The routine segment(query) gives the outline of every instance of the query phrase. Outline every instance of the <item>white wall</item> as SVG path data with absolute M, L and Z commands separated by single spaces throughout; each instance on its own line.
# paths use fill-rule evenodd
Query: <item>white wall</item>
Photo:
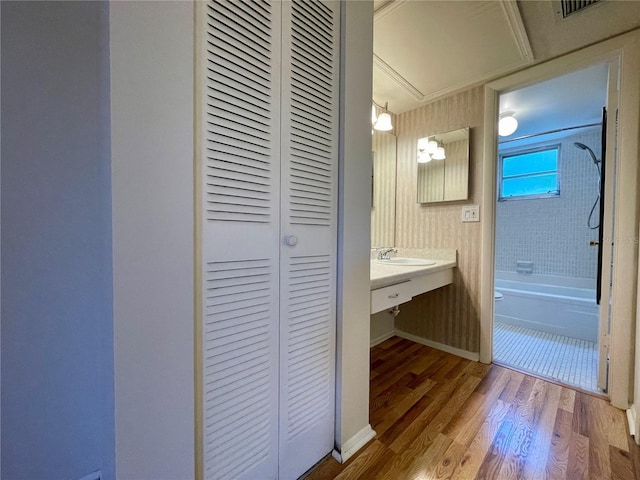
M 633 400 L 631 405 L 627 412 L 629 423 L 630 432 L 634 437 L 636 444 L 640 446 L 640 303 L 636 304 L 635 339 L 635 356 L 633 370 L 634 379 L 633 380 Z M 640 295 L 640 280 L 638 283 L 636 298 Z M 640 273 L 640 263 L 638 266 L 638 270 Z M 639 233 L 637 238 L 640 238 L 640 231 Z
M 193 193 L 193 2 L 111 2 L 111 61 L 114 292 L 116 466 L 118 479 L 180 480 L 194 478 L 194 434 Z
M 114 239 L 114 309 L 116 417 L 116 465 L 119 479 L 193 479 L 194 456 L 193 303 L 193 44 L 193 5 L 187 2 L 111 3 L 112 138 Z M 372 2 L 344 2 L 343 7 L 343 91 L 340 204 L 337 407 L 336 442 L 339 447 L 368 427 L 369 373 L 369 293 L 370 181 L 371 158 L 370 115 L 372 56 Z
M 2 416 L 1 411 L 1 403 L 2 394 L 1 387 L 2 383 L 1 378 L 1 353 L 0 355 L 0 478 L 2 478 L 2 464 L 1 460 L 2 456 L 2 449 L 1 438 L 2 424 L 1 420 Z M 2 344 L 1 338 L 2 313 L 2 302 L 1 281 L 0 284 L 0 348 Z M 2 27 L 1 29 L 2 21 L 2 10 L 0 6 L 0 40 L 2 37 Z M 0 153 L 2 150 L 2 130 L 0 127 Z M 2 236 L 1 231 L 1 219 L 0 222 L 0 252 L 1 252 L 1 241 Z M 2 110 L 0 107 L 0 126 L 2 123 L 2 116 L 1 112 Z M 1 172 L 0 175 L 0 199 L 1 197 L 1 183 L 2 185 L 1 176 Z M 1 277 L 1 253 L 0 254 L 0 279 Z M 2 78 L 1 71 L 1 60 L 0 62 L 0 80 Z M 0 81 L 0 92 L 2 92 L 1 81 Z M 0 173 L 1 171 L 1 159 L 0 157 Z M 1 39 L 0 41 L 0 50 L 1 48 Z
M 101 469 L 104 480 L 114 480 L 114 439 L 112 269 L 109 122 L 108 6 L 106 2 L 9 2 L 0 2 L 2 14 L 2 42 L 1 59 L 3 88 L 1 92 L 2 130 L 1 240 L 2 336 L 2 479 L 77 479 Z
M 369 431 L 368 405 L 369 399 L 369 353 L 370 305 L 369 270 L 370 266 L 371 138 L 370 119 L 371 115 L 373 6 L 371 1 L 342 2 L 341 123 L 339 211 L 338 313 L 336 411 L 336 448 L 343 452 L 346 443 L 348 448 L 357 434 Z
M 536 62 L 548 59 L 590 45 L 631 30 L 640 27 L 640 11 L 637 0 L 608 0 L 586 8 L 563 19 L 555 14 L 560 2 L 518 0 L 518 7 L 533 50 L 534 57 Z
M 640 303 L 636 307 L 635 336 L 635 356 L 633 370 L 634 368 L 634 376 L 633 381 L 634 385 L 633 390 L 633 401 L 627 412 L 629 423 L 630 432 L 634 437 L 636 444 L 640 445 L 640 333 Z M 640 295 L 640 280 L 638 284 L 637 296 Z M 640 272 L 640 265 L 637 266 Z

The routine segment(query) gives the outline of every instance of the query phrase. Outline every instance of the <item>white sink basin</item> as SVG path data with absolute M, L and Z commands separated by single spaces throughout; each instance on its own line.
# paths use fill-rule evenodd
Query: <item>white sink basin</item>
M 375 260 L 377 263 L 382 264 L 398 266 L 428 266 L 433 265 L 437 262 L 427 259 L 416 258 L 412 258 L 394 257 L 387 260 Z

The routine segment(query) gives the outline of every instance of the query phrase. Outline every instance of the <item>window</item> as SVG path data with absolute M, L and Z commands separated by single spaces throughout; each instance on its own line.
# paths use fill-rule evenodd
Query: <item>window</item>
M 554 145 L 541 148 L 502 154 L 499 157 L 500 174 L 499 191 L 499 201 L 515 199 L 554 197 L 560 195 L 558 172 L 558 168 L 560 145 Z

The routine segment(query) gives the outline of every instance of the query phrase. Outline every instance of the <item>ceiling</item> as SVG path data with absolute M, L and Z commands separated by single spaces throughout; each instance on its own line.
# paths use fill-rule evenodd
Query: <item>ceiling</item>
M 507 0 L 431 1 L 390 0 L 374 2 L 374 52 L 373 97 L 377 103 L 383 105 L 388 102 L 390 111 L 400 114 L 418 107 L 434 99 L 499 76 L 531 62 L 533 57 L 516 2 Z
M 602 108 L 606 103 L 608 76 L 608 64 L 600 64 L 511 92 L 500 95 L 500 111 L 515 111 L 514 116 L 518 121 L 518 128 L 511 136 L 499 138 L 503 145 L 516 146 L 537 141 L 534 137 L 517 143 L 510 140 L 531 135 L 601 122 Z M 547 135 L 545 139 L 557 138 L 576 133 L 576 129 Z
M 521 8 L 527 15 L 527 21 L 539 29 L 540 25 L 533 23 L 538 17 L 528 10 L 528 1 L 519 8 L 514 0 L 431 1 L 399 0 L 374 0 L 374 44 L 373 99 L 380 105 L 388 104 L 389 111 L 398 114 L 417 108 L 440 97 L 478 85 L 533 63 L 534 59 L 520 13 Z M 605 103 L 608 72 L 607 66 L 603 64 L 501 95 L 500 111 L 513 110 L 519 123 L 518 130 L 509 137 L 500 137 L 504 145 L 514 146 L 531 141 L 511 142 L 514 138 L 541 132 L 600 122 L 602 108 Z M 553 20 L 556 29 L 575 28 L 582 22 L 582 30 L 590 30 L 585 27 L 601 19 L 601 8 L 586 9 L 561 24 Z M 610 9 L 615 18 L 634 16 L 626 5 L 617 5 L 611 0 Z M 540 2 L 549 12 L 554 15 L 552 2 Z M 545 52 L 540 45 L 541 56 Z

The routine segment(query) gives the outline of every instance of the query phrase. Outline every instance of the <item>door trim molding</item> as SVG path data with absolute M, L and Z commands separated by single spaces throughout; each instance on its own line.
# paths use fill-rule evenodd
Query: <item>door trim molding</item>
M 202 383 L 203 373 L 203 350 L 202 345 L 203 331 L 202 326 L 203 322 L 202 293 L 203 276 L 201 269 L 203 255 L 202 248 L 202 226 L 201 222 L 202 214 L 202 176 L 200 165 L 203 152 L 202 147 L 201 134 L 204 123 L 204 111 L 201 100 L 204 90 L 202 75 L 205 67 L 201 54 L 204 50 L 204 20 L 206 16 L 206 2 L 194 2 L 194 103 L 194 156 L 193 161 L 194 183 L 193 213 L 194 239 L 193 277 L 194 313 L 194 417 L 194 480 L 204 480 L 204 430 L 203 417 L 204 407 L 203 403 L 204 391 Z
M 485 87 L 485 102 L 483 168 L 483 195 L 481 265 L 480 315 L 481 324 L 480 359 L 483 363 L 490 363 L 493 355 L 493 307 L 495 240 L 495 214 L 496 164 L 491 159 L 497 156 L 497 131 L 498 101 L 500 93 L 510 91 L 599 63 L 620 61 L 619 98 L 625 101 L 620 103 L 618 125 L 618 146 L 615 200 L 616 204 L 615 221 L 617 239 L 637 240 L 638 196 L 636 189 L 638 169 L 638 144 L 640 92 L 640 31 L 634 31 L 526 69 L 489 83 Z M 631 392 L 633 345 L 633 326 L 635 322 L 638 261 L 637 241 L 615 242 L 612 302 L 611 351 L 609 394 L 612 405 L 624 409 L 628 408 Z M 609 128 L 616 127 L 613 117 L 609 123 Z

